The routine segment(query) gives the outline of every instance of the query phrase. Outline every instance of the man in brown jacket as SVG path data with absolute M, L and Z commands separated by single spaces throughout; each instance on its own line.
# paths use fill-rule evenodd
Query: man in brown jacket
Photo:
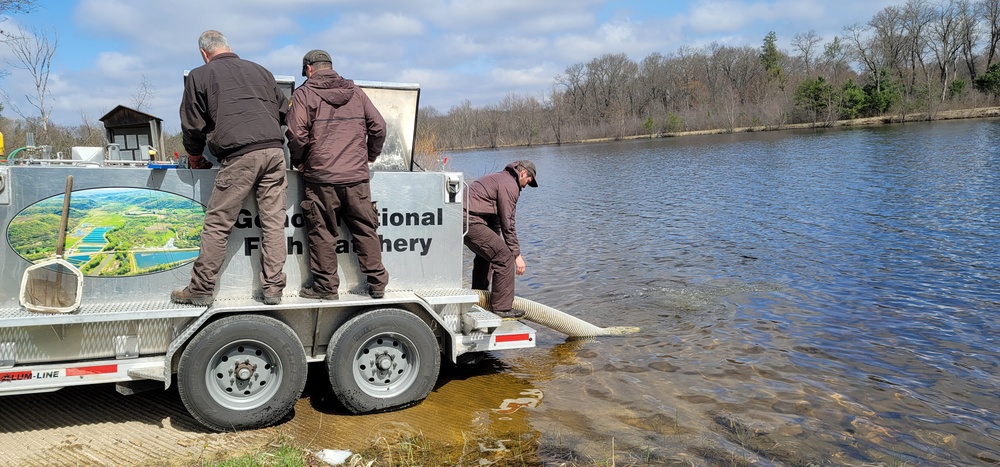
M 207 306 L 213 303 L 216 280 L 226 256 L 228 237 L 247 196 L 255 193 L 263 233 L 261 281 L 264 302 L 272 306 L 280 302 L 287 278 L 282 269 L 288 255 L 284 227 L 286 215 L 286 172 L 281 124 L 288 106 L 287 99 L 270 72 L 259 65 L 242 59 L 232 52 L 225 37 L 219 31 L 209 30 L 200 35 L 198 42 L 204 65 L 191 70 L 185 78 L 180 114 L 183 142 L 191 169 L 204 169 L 213 167 L 201 154 L 207 147 L 221 164 L 205 214 L 200 253 L 194 264 L 188 286 L 171 292 L 173 302 Z
M 476 255 L 473 262 L 472 289 L 491 290 L 490 300 L 492 311 L 503 318 L 519 318 L 525 315 L 523 310 L 513 310 L 515 275 L 523 275 L 526 270 L 526 264 L 521 254 L 516 229 L 516 206 L 521 190 L 526 186 L 537 187 L 535 166 L 531 161 L 523 160 L 508 164 L 503 171 L 481 177 L 469 185 L 468 220 L 468 231 L 463 243 Z
M 338 221 L 342 221 L 353 236 L 361 271 L 367 277 L 368 293 L 373 298 L 383 298 L 389 275 L 381 262 L 381 242 L 377 234 L 378 216 L 370 192 L 370 165 L 380 156 L 386 136 L 384 119 L 364 92 L 350 80 L 345 79 L 332 69 L 332 58 L 323 50 L 313 50 L 304 55 L 302 74 L 309 78 L 292 94 L 292 102 L 287 117 L 287 138 L 293 166 L 303 174 L 305 195 L 301 205 L 306 219 L 312 284 L 301 289 L 300 295 L 307 298 L 334 300 L 339 298 L 338 260 L 335 247 Z

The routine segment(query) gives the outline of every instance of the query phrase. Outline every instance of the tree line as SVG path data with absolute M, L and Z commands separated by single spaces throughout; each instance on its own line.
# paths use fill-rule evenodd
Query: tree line
M 937 111 L 993 105 L 1000 94 L 1000 0 L 908 0 L 905 4 L 883 8 L 866 22 L 847 25 L 837 37 L 822 38 L 813 31 L 797 34 L 791 40 L 792 51 L 779 50 L 775 32 L 767 33 L 759 47 L 712 44 L 699 48 L 684 46 L 669 54 L 655 52 L 636 62 L 623 53 L 607 54 L 568 67 L 543 95 L 509 93 L 498 103 L 474 107 L 468 100 L 444 113 L 430 107 L 421 109 L 417 120 L 420 134 L 434 139 L 437 148 L 494 147 L 575 141 L 596 138 L 622 138 L 635 135 L 662 135 L 695 130 L 748 128 L 766 130 L 793 123 L 830 124 L 837 120 L 925 112 L 931 119 Z

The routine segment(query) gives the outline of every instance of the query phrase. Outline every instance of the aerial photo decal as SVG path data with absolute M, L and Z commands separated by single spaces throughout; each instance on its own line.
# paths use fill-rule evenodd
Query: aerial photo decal
M 64 258 L 87 276 L 104 277 L 118 277 L 142 275 L 172 269 L 192 261 L 198 256 L 205 207 L 194 200 L 175 194 L 140 188 L 99 188 L 71 192 L 68 225 L 64 247 Z M 60 194 L 37 202 L 18 213 L 8 226 L 8 243 L 17 254 L 29 262 L 38 263 L 55 257 L 64 195 Z

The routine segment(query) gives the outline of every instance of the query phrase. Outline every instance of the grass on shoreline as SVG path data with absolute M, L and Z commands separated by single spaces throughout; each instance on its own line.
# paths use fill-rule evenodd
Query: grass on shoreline
M 433 441 L 422 435 L 403 435 L 395 439 L 379 438 L 368 447 L 352 454 L 342 465 L 349 467 L 408 467 L 438 465 L 486 465 L 504 467 L 541 465 L 537 455 L 537 442 L 529 435 L 506 434 L 499 436 L 485 436 L 472 439 L 466 438 L 461 445 Z M 241 449 L 236 448 L 232 451 L 219 453 L 211 459 L 190 459 L 168 465 L 175 466 L 225 467 L 320 467 L 329 465 L 318 457 L 316 453 L 297 444 L 294 439 L 286 435 L 280 434 L 273 439 L 259 446 L 245 446 Z

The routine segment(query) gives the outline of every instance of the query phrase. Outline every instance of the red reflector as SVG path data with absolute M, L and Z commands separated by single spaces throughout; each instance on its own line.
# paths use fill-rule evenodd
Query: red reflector
M 110 373 L 116 373 L 118 370 L 117 365 L 103 365 L 99 366 L 95 366 L 75 368 L 66 368 L 66 376 L 79 376 Z
M 530 340 L 530 335 L 527 333 L 520 333 L 522 334 L 499 335 L 496 336 L 495 341 L 498 343 L 502 342 L 525 341 Z

